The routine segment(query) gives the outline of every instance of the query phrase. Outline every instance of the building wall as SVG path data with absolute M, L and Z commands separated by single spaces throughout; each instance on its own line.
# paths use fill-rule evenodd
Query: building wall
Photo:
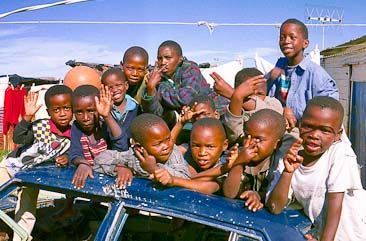
M 366 49 L 365 44 L 355 46 L 340 55 L 322 59 L 322 65 L 326 70 L 335 80 L 338 86 L 340 93 L 340 100 L 345 109 L 345 115 L 344 122 L 357 157 L 358 164 L 362 168 L 360 170 L 363 187 L 366 188 L 366 156 L 365 147 L 366 119 L 365 105 L 366 95 Z
M 327 58 L 322 60 L 322 65 L 325 69 L 336 82 L 339 92 L 340 101 L 345 110 L 345 114 L 343 122 L 345 126 L 345 129 L 348 133 L 349 118 L 350 108 L 349 110 L 350 100 L 350 68 L 348 65 L 344 65 L 343 62 L 344 58 L 341 56 L 336 56 L 338 57 Z
M 355 47 L 337 56 L 322 58 L 322 65 L 325 69 L 333 78 L 336 82 L 340 93 L 340 100 L 345 110 L 344 123 L 347 133 L 349 129 L 349 125 L 351 98 L 351 81 L 366 81 L 366 49 L 362 44 L 361 47 Z

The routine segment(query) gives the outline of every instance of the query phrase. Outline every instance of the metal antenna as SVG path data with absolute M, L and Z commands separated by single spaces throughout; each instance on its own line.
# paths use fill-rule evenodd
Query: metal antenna
M 328 6 L 312 5 L 306 5 L 306 17 L 309 23 L 319 23 L 323 25 L 322 28 L 322 50 L 324 50 L 325 42 L 325 25 L 326 23 L 329 28 L 329 24 L 335 25 L 339 24 L 340 26 L 343 22 L 343 16 L 344 12 L 343 8 L 337 7 Z

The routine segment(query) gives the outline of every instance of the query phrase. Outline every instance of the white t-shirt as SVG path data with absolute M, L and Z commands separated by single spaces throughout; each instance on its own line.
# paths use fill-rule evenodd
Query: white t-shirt
M 326 193 L 339 192 L 344 192 L 344 197 L 342 207 L 342 211 L 337 231 L 335 240 L 343 241 L 350 240 L 355 241 L 360 240 L 366 240 L 366 192 L 362 187 L 356 156 L 350 145 L 342 141 L 333 144 L 319 159 L 313 166 L 307 167 L 301 165 L 294 173 L 289 192 L 289 198 L 295 198 L 303 207 L 306 214 L 314 224 L 319 234 L 322 232 L 326 216 Z M 284 167 L 282 161 L 279 168 L 282 170 L 276 174 L 282 173 Z

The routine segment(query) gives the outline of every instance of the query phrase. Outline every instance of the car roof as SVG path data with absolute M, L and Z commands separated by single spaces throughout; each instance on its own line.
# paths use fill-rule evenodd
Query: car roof
M 303 240 L 301 231 L 309 227 L 311 222 L 300 212 L 295 210 L 286 210 L 282 213 L 278 215 L 273 215 L 264 209 L 254 213 L 245 208 L 243 200 L 230 199 L 215 195 L 208 195 L 182 188 L 175 187 L 171 188 L 165 188 L 147 179 L 141 178 L 134 178 L 131 186 L 128 186 L 126 190 L 120 190 L 115 188 L 115 177 L 94 173 L 94 179 L 88 179 L 84 188 L 79 190 L 74 188 L 71 181 L 75 171 L 74 167 L 59 168 L 52 165 L 36 167 L 17 173 L 12 184 L 40 187 L 38 188 L 78 196 L 94 200 L 92 201 L 124 202 L 124 206 L 137 209 L 185 219 L 230 231 L 234 231 L 245 235 L 259 233 L 270 240 L 280 240 L 287 236 L 294 240 Z

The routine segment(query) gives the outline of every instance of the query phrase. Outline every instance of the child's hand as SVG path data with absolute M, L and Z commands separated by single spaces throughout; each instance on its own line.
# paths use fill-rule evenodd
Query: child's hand
M 97 97 L 95 97 L 96 107 L 99 114 L 104 118 L 108 117 L 112 108 L 113 104 L 112 96 L 109 90 L 108 86 L 104 86 L 102 83 L 100 90 L 100 94 L 99 98 Z
M 261 203 L 261 199 L 259 194 L 255 191 L 249 191 L 251 190 L 243 192 L 240 196 L 241 199 L 245 199 L 246 200 L 245 205 L 246 207 L 247 205 L 248 209 L 254 212 L 255 212 L 263 208 L 263 204 Z
M 302 143 L 302 139 L 297 139 L 292 145 L 287 152 L 283 160 L 285 167 L 285 171 L 289 173 L 293 173 L 302 163 L 303 161 L 303 157 L 297 154 L 300 148 Z
M 183 125 L 188 122 L 192 120 L 194 113 L 190 107 L 188 106 L 183 106 L 181 112 L 180 117 L 178 121 Z
M 282 73 L 283 75 L 283 70 L 281 68 L 277 67 L 276 67 L 272 69 L 270 73 L 269 80 L 273 81 L 274 80 L 281 76 Z
M 84 188 L 85 184 L 86 181 L 88 177 L 93 178 L 94 178 L 93 173 L 92 167 L 86 164 L 82 164 L 84 163 L 80 164 L 79 165 L 74 175 L 72 181 L 73 186 L 74 184 L 74 188 L 79 189 Z
M 257 75 L 259 76 L 255 76 L 248 79 L 242 83 L 235 89 L 234 94 L 234 95 L 243 99 L 243 100 L 248 97 L 252 95 L 257 91 L 258 85 L 262 84 L 266 82 L 266 80 L 263 75 Z
M 296 127 L 297 120 L 294 114 L 294 113 L 291 108 L 287 107 L 285 107 L 284 110 L 283 114 L 285 118 L 286 122 L 286 127 L 287 131 L 291 131 L 294 127 Z
M 317 241 L 317 239 L 316 239 L 310 234 L 305 234 L 304 237 L 305 237 L 307 241 Z
M 30 90 L 26 96 L 24 96 L 24 102 L 25 112 L 24 119 L 29 122 L 30 122 L 35 114 L 40 108 L 43 105 L 37 105 L 38 95 L 38 93 L 31 91 Z
M 233 166 L 239 154 L 239 145 L 237 142 L 235 145 L 231 147 L 226 158 L 226 164 L 229 170 L 230 169 L 233 167 Z
M 132 181 L 133 175 L 132 171 L 129 168 L 121 166 L 117 166 L 115 169 L 116 173 L 117 171 L 117 176 L 116 183 L 118 188 L 125 189 L 127 185 L 130 186 Z
M 256 141 L 249 135 L 248 136 L 245 140 L 244 145 L 242 149 L 239 153 L 239 154 L 234 163 L 234 165 L 248 165 L 254 157 L 258 155 L 258 149 Z
M 158 60 L 157 62 L 156 60 L 154 68 L 149 77 L 147 80 L 146 86 L 148 95 L 153 96 L 154 96 L 156 91 L 156 87 L 160 82 L 162 78 L 162 71 L 167 67 L 165 66 L 161 66 L 161 68 L 158 64 Z
M 57 157 L 56 158 L 56 166 L 61 167 L 67 166 L 69 162 L 68 155 L 65 154 Z
M 234 90 L 219 74 L 215 72 L 213 72 L 209 74 L 214 80 L 215 81 L 213 87 L 214 91 L 220 95 L 230 99 L 234 91 Z
M 153 178 L 157 181 L 161 183 L 163 185 L 168 186 L 172 184 L 173 184 L 173 178 L 169 172 L 165 169 L 163 168 L 159 168 L 161 169 L 156 169 L 153 174 Z
M 150 173 L 153 173 L 157 167 L 156 162 L 156 158 L 148 153 L 144 148 L 138 145 L 134 145 L 133 149 L 137 158 L 139 159 L 141 167 L 146 171 Z

